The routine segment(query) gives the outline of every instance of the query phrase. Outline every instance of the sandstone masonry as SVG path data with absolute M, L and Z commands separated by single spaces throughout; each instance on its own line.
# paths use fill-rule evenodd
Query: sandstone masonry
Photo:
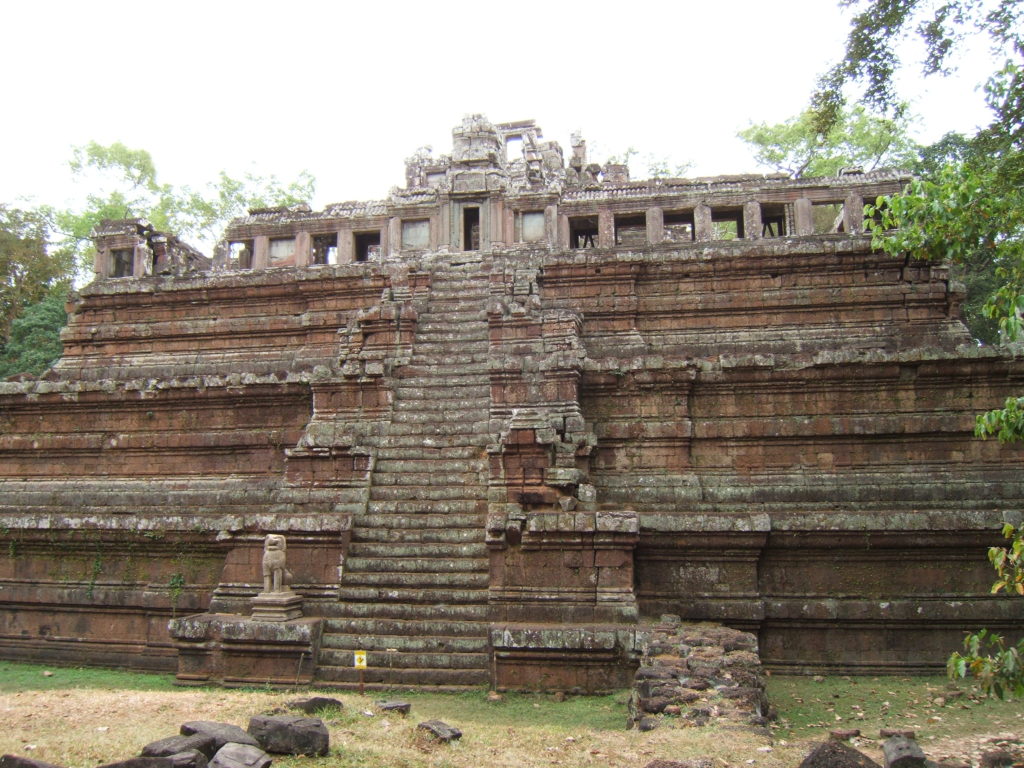
M 256 210 L 232 223 L 211 259 L 140 221 L 107 222 L 97 230 L 96 279 L 73 299 L 62 359 L 42 378 L 0 384 L 0 656 L 178 670 L 182 682 L 303 682 L 355 686 L 354 651 L 367 651 L 364 685 L 477 686 L 601 690 L 630 684 L 647 618 L 669 614 L 755 633 L 765 667 L 790 670 L 915 671 L 936 669 L 968 628 L 1014 631 L 1023 619 L 1021 603 L 991 597 L 986 552 L 1004 519 L 1019 521 L 1024 490 L 1020 449 L 972 438 L 973 416 L 1024 390 L 1024 360 L 1018 350 L 976 347 L 958 317 L 962 292 L 945 268 L 874 253 L 863 230 L 863 201 L 899 192 L 908 177 L 889 170 L 797 181 L 777 175 L 631 181 L 624 166 L 592 164 L 579 137 L 568 156 L 531 121 L 496 124 L 474 115 L 454 130 L 452 155 L 410 157 L 404 186 L 380 201 Z M 292 589 L 304 599 L 301 624 L 242 621 L 260 589 L 263 542 L 267 533 L 286 535 Z

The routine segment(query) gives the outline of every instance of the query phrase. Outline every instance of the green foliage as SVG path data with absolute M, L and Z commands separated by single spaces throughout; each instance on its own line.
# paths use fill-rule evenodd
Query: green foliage
M 92 142 L 74 149 L 70 167 L 75 179 L 91 188 L 82 209 L 50 212 L 62 237 L 60 248 L 74 254 L 83 264 L 91 253 L 91 232 L 103 219 L 146 218 L 158 230 L 172 232 L 187 241 L 216 241 L 226 223 L 253 207 L 292 205 L 310 200 L 314 194 L 315 180 L 308 172 L 302 172 L 293 182 L 281 183 L 275 175 L 263 176 L 247 173 L 239 179 L 221 172 L 216 180 L 197 190 L 189 186 L 176 186 L 159 181 L 154 161 L 148 151 L 129 148 L 119 142 L 107 146 Z
M 54 668 L 15 662 L 1 661 L 0 666 L 0 692 L 36 691 L 62 689 L 138 690 L 175 692 L 174 678 L 170 675 L 110 670 L 106 669 Z M 49 676 L 42 675 L 43 670 L 53 673 Z
M 988 695 L 1003 698 L 1024 696 L 1024 637 L 1014 646 L 1007 647 L 1003 637 L 983 629 L 965 636 L 963 654 L 956 652 L 951 655 L 947 663 L 947 671 L 950 678 L 956 679 L 970 676 L 976 679 L 984 692 Z M 1018 529 L 1011 524 L 1005 524 L 1002 531 L 1004 537 L 1009 540 L 1009 547 L 990 547 L 987 557 L 998 575 L 990 590 L 994 594 L 1003 593 L 1024 596 L 1024 528 Z
M 68 254 L 48 251 L 47 244 L 49 223 L 44 212 L 23 210 L 0 204 L 0 343 L 8 339 L 14 319 L 27 306 L 41 300 L 53 290 L 69 286 L 73 270 L 73 263 Z
M 13 321 L 8 341 L 0 351 L 0 380 L 18 373 L 40 374 L 46 370 L 60 357 L 62 350 L 60 332 L 67 320 L 65 305 L 67 298 L 67 289 L 58 289 L 38 302 L 29 306 Z
M 755 160 L 760 164 L 788 174 L 793 178 L 836 175 L 842 167 L 859 166 L 869 171 L 882 166 L 909 168 L 917 159 L 917 145 L 907 137 L 907 120 L 902 116 L 890 119 L 869 114 L 862 106 L 841 109 L 827 130 L 819 131 L 815 113 L 810 109 L 782 123 L 771 125 L 764 123 L 754 124 L 738 133 L 738 137 L 753 147 Z

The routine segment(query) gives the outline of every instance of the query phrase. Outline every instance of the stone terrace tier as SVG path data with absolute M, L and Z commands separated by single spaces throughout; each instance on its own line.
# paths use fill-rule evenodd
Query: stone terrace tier
M 0 382 L 0 655 L 11 658 L 176 668 L 167 619 L 207 611 L 222 632 L 260 641 L 225 653 L 233 684 L 306 680 L 348 687 L 359 684 L 353 651 L 367 650 L 366 686 L 514 687 L 604 690 L 627 684 L 637 661 L 640 622 L 665 613 L 758 633 L 763 663 L 780 669 L 935 670 L 968 629 L 1019 632 L 1022 604 L 991 597 L 985 550 L 1024 507 L 1021 448 L 973 439 L 974 416 L 1024 391 L 1024 355 L 1016 348 L 977 347 L 959 319 L 962 289 L 943 267 L 875 253 L 863 228 L 864 202 L 901 191 L 906 175 L 885 171 L 797 181 L 776 175 L 630 181 L 625 166 L 587 162 L 585 142 L 574 138 L 570 158 L 531 121 L 497 124 L 473 116 L 455 129 L 451 155 L 415 155 L 407 164 L 406 185 L 381 201 L 253 211 L 234 222 L 210 260 L 142 221 L 106 222 L 97 232 L 97 278 L 72 300 L 63 358 L 43 376 Z M 260 587 L 261 541 L 268 531 L 287 535 L 292 586 L 304 599 L 303 645 L 281 633 L 238 629 Z

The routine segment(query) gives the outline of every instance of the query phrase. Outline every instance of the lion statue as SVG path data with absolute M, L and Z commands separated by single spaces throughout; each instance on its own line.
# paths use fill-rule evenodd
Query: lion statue
M 264 544 L 264 553 L 262 563 L 263 585 L 263 593 L 288 591 L 292 575 L 286 568 L 286 540 L 283 535 L 275 534 L 266 534 Z

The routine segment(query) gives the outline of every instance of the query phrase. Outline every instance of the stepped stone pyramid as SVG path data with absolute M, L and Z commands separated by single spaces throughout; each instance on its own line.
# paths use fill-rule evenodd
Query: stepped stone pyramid
M 592 163 L 579 136 L 567 154 L 531 120 L 496 124 L 472 115 L 454 129 L 451 155 L 417 154 L 407 161 L 405 185 L 378 201 L 256 209 L 233 221 L 211 257 L 137 219 L 104 222 L 96 231 L 95 280 L 72 297 L 61 359 L 45 375 L 0 381 L 0 568 L 0 657 L 174 670 L 180 683 L 462 688 L 475 687 L 600 691 L 627 685 L 661 615 L 721 623 L 758 636 L 760 660 L 770 670 L 937 671 L 967 629 L 1019 632 L 1024 607 L 990 597 L 986 550 L 1024 509 L 1023 449 L 973 439 L 974 415 L 1024 391 L 1024 359 L 1019 349 L 975 346 L 958 315 L 963 290 L 946 267 L 876 253 L 864 231 L 864 201 L 899 193 L 909 178 L 898 171 L 846 172 L 836 178 L 792 179 L 777 174 L 632 181 L 625 165 Z M 260 595 L 264 536 L 284 535 L 292 590 L 303 613 L 252 614 Z

